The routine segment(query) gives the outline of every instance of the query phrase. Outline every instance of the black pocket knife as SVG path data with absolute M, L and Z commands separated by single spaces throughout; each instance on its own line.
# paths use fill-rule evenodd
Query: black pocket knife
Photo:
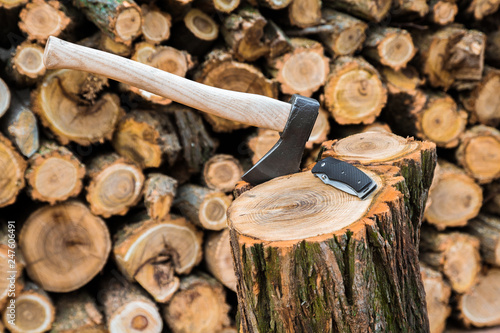
M 360 199 L 364 199 L 377 188 L 377 184 L 367 175 L 359 169 L 352 165 L 343 161 L 330 157 L 328 157 L 317 162 L 317 164 L 312 168 L 312 173 L 325 183 L 345 192 L 359 197 Z

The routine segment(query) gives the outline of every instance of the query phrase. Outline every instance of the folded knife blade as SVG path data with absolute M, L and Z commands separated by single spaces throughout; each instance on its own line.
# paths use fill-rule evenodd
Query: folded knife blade
M 347 193 L 357 196 L 361 199 L 364 199 L 377 188 L 377 184 L 367 175 L 359 169 L 350 164 L 332 157 L 328 157 L 317 162 L 317 164 L 312 168 L 312 173 L 325 183 Z

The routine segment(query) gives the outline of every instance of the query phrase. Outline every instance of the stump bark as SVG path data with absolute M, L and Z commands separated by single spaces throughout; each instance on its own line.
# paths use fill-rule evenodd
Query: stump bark
M 364 163 L 356 165 L 373 178 L 379 188 L 364 201 L 323 183 L 307 171 L 277 178 L 255 187 L 239 196 L 228 211 L 228 221 L 236 273 L 241 332 L 287 332 L 293 330 L 317 332 L 382 332 L 411 331 L 428 332 L 429 328 L 423 288 L 418 262 L 418 231 L 423 207 L 435 164 L 435 149 L 432 144 L 416 142 L 387 133 L 364 132 L 362 151 L 353 150 L 351 155 L 345 150 L 345 160 L 358 158 Z M 330 144 L 331 152 L 352 147 L 352 141 L 345 145 L 342 141 Z M 393 144 L 389 150 L 386 144 Z

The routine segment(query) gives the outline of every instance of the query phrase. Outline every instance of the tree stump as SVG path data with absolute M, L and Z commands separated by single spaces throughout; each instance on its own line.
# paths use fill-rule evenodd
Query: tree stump
M 418 230 L 428 188 L 431 182 L 435 161 L 435 148 L 433 144 L 417 142 L 387 133 L 367 132 L 343 140 L 327 143 L 328 155 L 342 154 L 345 161 L 358 160 L 357 166 L 373 178 L 379 188 L 364 201 L 323 183 L 308 171 L 277 178 L 255 187 L 239 196 L 228 210 L 228 222 L 238 284 L 237 285 L 241 332 L 289 332 L 295 330 L 317 332 L 368 332 L 429 331 L 425 298 L 418 261 Z

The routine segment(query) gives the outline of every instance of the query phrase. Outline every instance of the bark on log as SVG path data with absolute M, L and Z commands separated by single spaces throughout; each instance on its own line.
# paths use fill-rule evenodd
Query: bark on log
M 388 66 L 397 71 L 405 67 L 414 56 L 417 50 L 414 46 L 412 38 L 409 32 L 403 29 L 387 27 L 377 27 L 373 29 L 370 29 L 365 42 L 363 50 L 365 56 L 383 65 Z
M 258 94 L 274 98 L 278 97 L 277 85 L 272 81 L 266 78 L 259 69 L 251 65 L 239 62 L 233 60 L 231 55 L 225 52 L 219 50 L 215 50 L 207 55 L 207 59 L 201 66 L 201 70 L 196 73 L 196 80 L 201 83 L 219 88 L 228 90 Z M 211 124 L 214 131 L 219 132 L 229 132 L 239 129 L 248 127 L 248 125 L 239 123 L 209 114 L 204 113 L 205 118 Z
M 144 202 L 148 216 L 154 220 L 164 219 L 168 217 L 174 198 L 176 195 L 178 182 L 174 178 L 158 173 L 150 173 L 148 176 L 144 184 Z
M 2 78 L 0 78 L 0 118 L 2 117 L 9 108 L 11 101 L 11 93 L 9 88 Z
M 172 20 L 171 15 L 167 13 L 162 11 L 156 7 L 152 5 L 149 6 L 145 4 L 141 6 L 141 10 L 143 18 L 142 29 L 141 27 L 142 33 L 146 42 L 153 44 L 158 44 L 169 39 L 170 35 L 171 21 Z
M 243 169 L 239 161 L 230 155 L 222 154 L 218 154 L 211 157 L 205 164 L 203 170 L 203 181 L 206 186 L 212 189 L 224 192 L 231 192 L 236 184 L 240 179 L 243 174 Z
M 393 136 L 400 149 L 362 149 L 368 155 L 348 154 L 346 158 L 381 161 L 388 159 L 387 165 L 379 165 L 374 161 L 360 167 L 378 182 L 377 191 L 364 201 L 324 184 L 310 173 L 305 172 L 277 178 L 247 191 L 237 198 L 228 212 L 228 220 L 237 275 L 240 318 L 243 332 L 283 332 L 294 329 L 329 332 L 366 331 L 378 329 L 382 331 L 428 331 L 427 313 L 424 304 L 424 294 L 418 266 L 417 254 L 419 221 L 415 225 L 406 212 L 410 207 L 422 210 L 427 189 L 431 181 L 435 158 L 433 145 L 416 142 Z M 417 206 L 403 203 L 403 192 L 421 187 L 413 199 Z M 415 173 L 405 179 L 395 175 L 410 169 Z M 378 135 L 373 144 L 377 144 L 384 135 Z M 402 169 L 392 166 L 400 162 Z M 373 132 L 364 134 L 370 136 Z
M 367 0 L 326 0 L 325 3 L 326 7 L 330 6 L 336 9 L 342 10 L 373 22 L 380 22 L 386 17 L 389 12 L 391 7 L 392 1 L 388 0 L 382 0 L 375 2 Z
M 218 232 L 211 232 L 208 236 L 204 244 L 204 260 L 208 270 L 215 278 L 228 288 L 236 292 L 237 279 L 234 270 L 229 235 L 229 231 L 227 228 Z
M 490 67 L 485 67 L 484 76 L 474 89 L 468 93 L 464 93 L 461 95 L 461 99 L 465 107 L 471 114 L 471 122 L 478 122 L 482 124 L 495 127 L 500 124 L 500 94 L 498 93 L 500 90 L 500 70 Z
M 161 110 L 134 110 L 121 119 L 114 133 L 112 143 L 115 150 L 122 156 L 134 162 L 142 168 L 159 167 L 166 160 L 169 165 L 173 165 L 179 155 L 181 148 L 174 126 L 167 113 Z
M 19 192 L 25 185 L 24 175 L 27 164 L 20 154 L 16 151 L 8 139 L 0 134 L 0 184 L 3 184 L 0 188 L 0 207 L 4 207 L 14 203 Z
M 483 205 L 484 211 L 493 215 L 500 215 L 500 182 L 495 182 L 488 184 L 485 188 L 486 192 L 485 193 L 485 199 Z
M 108 230 L 104 222 L 99 218 L 91 214 L 90 210 L 83 204 L 75 201 L 69 201 L 55 206 L 45 206 L 33 212 L 23 225 L 19 237 L 19 244 L 26 262 L 26 270 L 30 278 L 47 291 L 58 292 L 67 292 L 75 290 L 89 282 L 105 265 L 111 248 L 111 242 Z M 51 239 L 55 241 L 46 241 Z
M 85 166 L 66 148 L 51 142 L 46 142 L 35 155 L 30 158 L 29 165 L 25 175 L 28 183 L 28 192 L 33 199 L 50 203 L 52 205 L 58 202 L 64 201 L 79 194 L 82 188 L 82 180 L 85 175 Z
M 65 145 L 72 141 L 84 146 L 110 139 L 117 123 L 124 113 L 121 109 L 118 96 L 110 93 L 106 93 L 96 99 L 97 95 L 107 83 L 107 79 L 83 72 L 71 70 L 58 70 L 47 75 L 32 95 L 32 109 L 40 118 L 44 126 L 49 128 L 61 144 Z
M 429 11 L 429 6 L 426 0 L 397 0 L 394 1 L 392 10 L 393 14 L 396 18 L 410 18 L 416 17 L 421 18 L 425 16 Z
M 22 42 L 15 50 L 11 58 L 8 62 L 6 70 L 9 76 L 20 86 L 34 85 L 45 73 L 46 69 L 43 63 L 43 56 L 44 48 L 37 44 L 28 42 Z
M 104 324 L 104 319 L 94 299 L 86 291 L 80 291 L 61 295 L 55 300 L 56 312 L 55 320 L 52 326 L 51 333 L 107 333 L 108 331 Z
M 481 261 L 479 251 L 479 240 L 476 238 L 467 234 L 459 232 L 443 233 L 438 232 L 431 228 L 423 228 L 421 233 L 420 250 L 420 257 L 423 262 L 433 268 L 442 272 L 449 282 L 452 289 L 456 292 L 460 294 L 464 293 L 471 289 L 475 282 L 481 267 Z
M 81 9 L 88 19 L 94 23 L 101 31 L 105 33 L 116 41 L 130 45 L 133 40 L 141 34 L 142 18 L 140 9 L 133 0 L 117 0 L 112 2 L 104 0 L 73 0 L 73 4 L 78 8 Z
M 269 19 L 266 26 L 265 24 L 264 35 L 264 42 L 269 46 L 269 51 L 268 58 L 274 58 L 280 56 L 287 52 L 291 49 L 291 45 L 290 41 L 288 37 L 284 32 L 277 24 L 270 20 Z
M 104 309 L 107 326 L 109 333 L 133 332 L 158 333 L 162 332 L 163 324 L 159 311 L 155 303 L 138 287 L 122 278 L 118 277 L 103 279 L 100 292 L 101 300 Z
M 136 43 L 134 53 L 131 59 L 139 62 L 162 70 L 182 77 L 185 77 L 188 70 L 192 68 L 193 64 L 191 57 L 187 52 L 179 50 L 169 46 L 157 46 L 144 42 Z M 165 105 L 172 103 L 172 100 L 166 98 L 132 86 L 121 84 L 124 88 L 129 90 L 147 100 L 156 104 Z
M 27 4 L 20 14 L 19 28 L 26 33 L 29 40 L 36 40 L 41 43 L 45 43 L 49 36 L 59 36 L 71 22 L 70 18 L 66 15 L 64 7 L 62 3 L 58 1 L 48 0 L 34 0 Z
M 429 4 L 429 17 L 430 21 L 436 24 L 443 25 L 441 26 L 447 25 L 453 22 L 458 12 L 458 7 L 455 0 L 431 0 Z
M 449 304 L 451 293 L 451 289 L 447 282 L 444 281 L 442 274 L 421 263 L 420 266 L 420 270 L 426 294 L 427 311 L 429 316 L 430 330 L 431 333 L 442 333 L 446 326 L 447 319 L 451 313 L 451 308 Z
M 322 16 L 321 9 L 321 0 L 293 0 L 288 7 L 288 14 L 289 20 L 291 25 L 303 28 L 318 25 L 321 21 Z
M 106 218 L 115 215 L 125 215 L 131 206 L 135 206 L 141 197 L 144 180 L 144 175 L 139 167 L 114 153 L 99 156 L 94 158 L 88 165 L 87 173 L 90 179 L 89 185 L 87 187 L 87 193 L 86 198 L 90 205 L 90 208 L 93 214 L 100 215 Z
M 50 330 L 55 317 L 55 308 L 48 294 L 39 287 L 33 283 L 27 283 L 22 290 L 15 296 L 14 320 L 8 320 L 13 318 L 8 315 L 12 312 L 6 310 L 3 314 L 2 318 L 5 326 L 10 332 L 15 333 L 38 332 L 44 332 Z
M 291 38 L 292 51 L 281 56 L 268 61 L 269 70 L 271 74 L 280 84 L 281 92 L 285 94 L 298 94 L 309 97 L 321 87 L 325 82 L 330 71 L 328 62 L 328 58 L 324 56 L 324 50 L 321 44 L 313 40 L 302 38 Z
M 326 32 L 321 32 L 319 35 L 326 48 L 333 56 L 348 56 L 352 55 L 357 51 L 361 49 L 366 37 L 365 33 L 368 25 L 364 22 L 347 14 L 327 8 L 322 10 L 322 17 L 326 22 L 326 24 L 331 26 L 330 30 Z
M 500 267 L 500 218 L 481 214 L 476 218 L 472 219 L 468 224 L 465 230 L 476 237 L 480 240 L 480 246 L 481 256 L 484 261 L 492 265 Z
M 496 268 L 492 268 L 480 276 L 476 285 L 467 293 L 458 299 L 458 308 L 460 312 L 459 316 L 463 323 L 468 326 L 473 325 L 479 327 L 500 325 L 500 299 L 498 292 L 500 289 L 500 269 Z
M 387 100 L 387 92 L 382 82 L 376 69 L 362 58 L 344 57 L 340 57 L 333 63 L 325 85 L 323 99 L 325 107 L 331 112 L 335 120 L 340 124 L 368 124 L 374 122 L 375 118 L 379 115 Z
M 487 34 L 487 40 L 485 54 L 485 58 L 489 61 L 497 66 L 500 65 L 500 28 L 498 28 L 498 29 Z
M 448 227 L 456 227 L 465 226 L 469 220 L 477 216 L 481 207 L 483 199 L 482 188 L 470 177 L 461 169 L 454 165 L 443 160 L 440 160 L 429 196 L 430 205 L 426 208 L 425 215 L 427 222 L 442 230 Z
M 11 105 L 9 109 L 0 120 L 0 127 L 2 128 L 3 132 L 24 156 L 30 158 L 39 148 L 39 130 L 36 117 L 29 106 L 29 95 L 25 97 L 19 92 L 14 92 L 12 95 Z
M 192 184 L 188 184 L 179 188 L 178 194 L 173 204 L 182 212 L 183 216 L 185 216 L 194 224 L 202 228 L 210 230 L 220 230 L 226 227 L 227 223 L 226 212 L 232 201 L 232 198 L 222 192 L 211 190 L 207 188 Z
M 158 302 L 163 303 L 168 302 L 179 287 L 179 279 L 177 275 L 190 273 L 193 268 L 202 260 L 202 240 L 203 234 L 183 218 L 173 216 L 160 220 L 143 220 L 125 227 L 117 233 L 116 240 L 113 250 L 115 260 L 120 270 L 129 281 L 136 281 Z
M 461 143 L 456 151 L 456 158 L 458 162 L 470 176 L 474 178 L 481 184 L 488 183 L 495 179 L 500 177 L 500 132 L 494 128 L 480 125 L 471 128 L 465 132 L 461 139 Z
M 228 314 L 229 310 L 229 306 L 226 302 L 225 297 L 225 292 L 221 284 L 214 279 L 204 274 L 198 274 L 183 278 L 179 289 L 172 299 L 164 309 L 163 315 L 168 325 L 173 333 L 190 333 L 219 332 L 225 327 L 230 325 Z

